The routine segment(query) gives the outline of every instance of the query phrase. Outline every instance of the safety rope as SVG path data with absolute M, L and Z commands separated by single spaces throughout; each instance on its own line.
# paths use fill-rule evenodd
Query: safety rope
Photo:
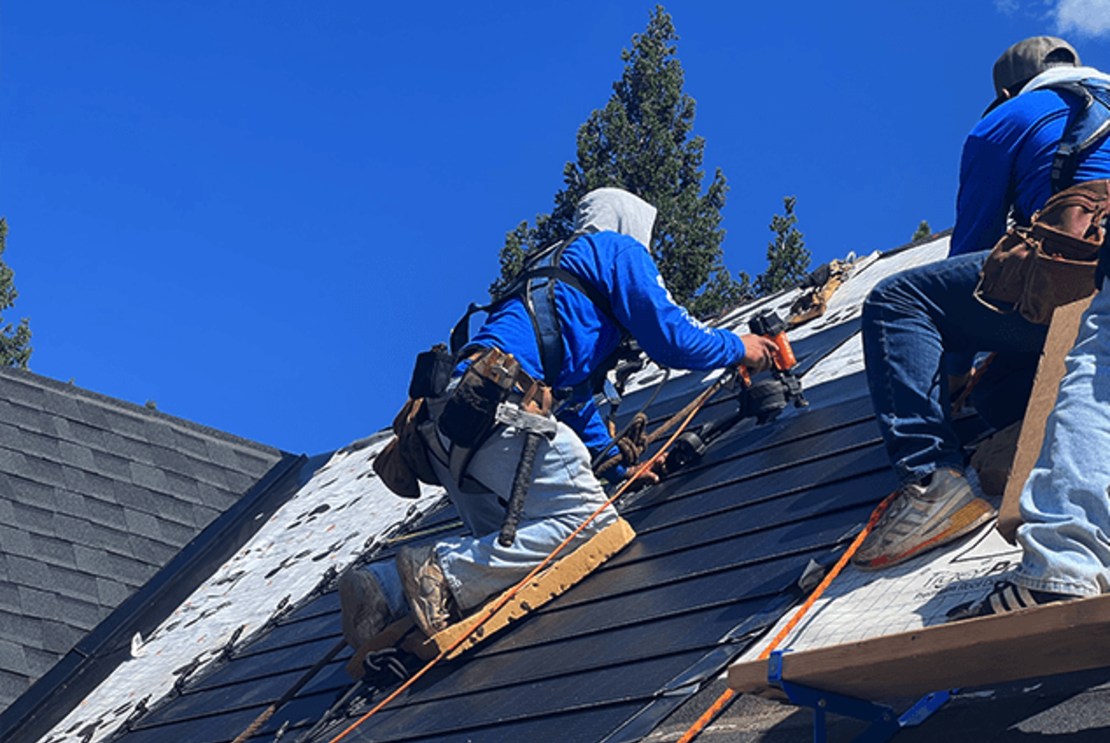
M 636 414 L 623 435 L 615 442 L 621 452 L 600 464 L 594 471 L 598 475 L 618 464 L 623 464 L 627 467 L 635 466 L 643 452 L 652 444 L 660 439 L 680 420 L 699 410 L 704 401 L 701 396 L 694 400 L 649 434 L 645 434 L 647 419 L 643 411 Z M 729 370 L 708 389 L 714 392 L 727 384 L 734 372 Z M 683 429 L 689 423 L 683 422 Z
M 612 496 L 578 527 L 520 582 L 481 610 L 484 614 L 478 622 L 428 662 L 408 680 L 369 711 L 328 742 L 337 743 L 355 729 L 404 692 L 426 673 L 465 641 L 532 580 L 538 574 L 587 526 L 606 508 L 616 501 L 638 477 L 649 471 L 685 429 L 704 403 L 728 381 L 731 375 L 726 373 L 685 408 L 688 412 L 686 418 L 663 446 L 620 485 Z
M 867 523 L 838 561 L 799 609 L 759 655 L 757 660 L 767 660 L 771 654 L 793 630 L 847 564 L 897 495 L 897 491 L 889 495 L 874 509 Z M 723 711 L 733 701 L 735 694 L 733 689 L 727 688 L 709 708 L 690 727 L 677 743 L 689 743 Z

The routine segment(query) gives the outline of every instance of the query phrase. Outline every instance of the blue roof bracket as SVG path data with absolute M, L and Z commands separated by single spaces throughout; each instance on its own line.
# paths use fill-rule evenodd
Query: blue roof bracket
M 930 694 L 920 700 L 900 717 L 896 717 L 894 710 L 888 706 L 789 682 L 782 678 L 783 655 L 785 651 L 775 650 L 768 659 L 768 680 L 770 684 L 782 690 L 793 704 L 812 708 L 814 712 L 814 743 L 827 743 L 826 716 L 828 712 L 870 722 L 870 726 L 855 739 L 854 743 L 884 743 L 902 728 L 919 725 L 949 700 L 951 692 L 943 691 Z

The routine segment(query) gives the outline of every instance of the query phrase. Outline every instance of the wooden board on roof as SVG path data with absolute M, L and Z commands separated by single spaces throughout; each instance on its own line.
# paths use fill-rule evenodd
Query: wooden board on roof
M 783 679 L 800 685 L 868 700 L 890 699 L 922 695 L 951 688 L 980 686 L 1110 666 L 1110 594 L 1031 608 L 1003 615 L 973 619 L 860 641 L 783 655 Z M 768 683 L 766 660 L 735 663 L 728 670 L 729 687 L 735 691 L 782 699 L 782 692 Z

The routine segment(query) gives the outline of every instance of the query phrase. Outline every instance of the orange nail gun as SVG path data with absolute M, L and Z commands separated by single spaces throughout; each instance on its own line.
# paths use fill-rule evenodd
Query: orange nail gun
M 762 424 L 774 418 L 791 402 L 798 408 L 808 405 L 803 395 L 801 381 L 794 371 L 797 361 L 786 334 L 787 323 L 773 310 L 767 309 L 754 316 L 749 322 L 751 332 L 769 339 L 775 344 L 776 350 L 772 355 L 772 377 L 753 384 L 749 370 L 741 365 L 739 371 L 746 389 L 741 400 L 741 410 L 745 415 L 756 417 L 758 423 Z

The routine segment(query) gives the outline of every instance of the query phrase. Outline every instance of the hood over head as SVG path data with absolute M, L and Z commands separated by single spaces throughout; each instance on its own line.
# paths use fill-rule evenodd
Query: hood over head
M 623 189 L 608 187 L 595 189 L 581 199 L 576 210 L 574 222 L 575 231 L 591 232 L 612 231 L 632 237 L 641 243 L 646 247 L 650 246 L 654 221 L 657 209 L 645 201 Z

